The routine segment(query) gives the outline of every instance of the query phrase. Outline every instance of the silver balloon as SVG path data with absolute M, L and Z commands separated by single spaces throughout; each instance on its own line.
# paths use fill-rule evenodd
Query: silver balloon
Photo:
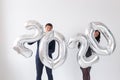
M 70 38 L 67 44 L 68 48 L 74 49 L 75 48 L 76 48 L 79 42 L 79 37 L 76 37 L 80 34 L 77 34 L 77 35 Z
M 60 66 L 60 65 L 64 63 L 65 60 L 67 55 L 67 51 L 65 39 L 63 35 L 55 31 L 52 31 L 45 33 L 42 39 L 41 40 L 39 50 L 39 56 L 43 64 L 48 67 L 53 69 Z M 49 43 L 53 40 L 55 40 L 58 44 L 58 56 L 54 59 L 50 58 L 48 55 L 48 47 Z
M 85 35 L 81 34 L 77 34 L 74 38 L 73 40 L 73 38 L 71 39 L 70 40 L 68 44 L 69 44 L 70 47 L 72 43 L 72 46 L 74 44 L 75 45 L 75 42 L 77 47 L 79 42 L 80 43 L 80 47 L 77 55 L 77 60 L 81 67 L 84 68 L 88 67 L 92 65 L 98 61 L 99 59 L 99 58 L 96 54 L 92 53 L 93 54 L 89 57 L 87 57 L 85 56 L 89 46 L 90 46 L 88 40 L 87 42 L 87 37 Z M 74 47 L 75 47 L 76 46 L 74 46 Z
M 35 30 L 35 34 L 29 35 L 23 35 L 17 38 L 14 43 L 13 48 L 16 52 L 17 50 L 17 52 L 25 57 L 31 57 L 33 53 L 32 50 L 28 49 L 30 48 L 25 47 L 25 43 L 30 43 L 34 42 L 38 40 L 42 37 L 43 32 L 43 28 L 42 28 L 41 24 L 40 24 L 36 21 L 31 20 L 25 23 L 25 25 L 26 29 L 31 30 Z
M 90 41 L 90 46 L 97 54 L 104 55 L 109 55 L 109 54 L 113 53 L 114 49 L 115 51 L 116 45 L 115 39 L 112 33 L 107 27 L 107 25 L 106 27 L 103 23 L 99 22 L 92 22 L 91 24 L 90 22 L 90 27 L 86 30 L 86 34 L 88 37 L 89 43 Z M 107 45 L 108 46 L 104 47 L 100 45 L 99 45 L 95 38 L 93 34 L 94 34 L 95 30 L 99 30 L 103 35 L 107 41 Z

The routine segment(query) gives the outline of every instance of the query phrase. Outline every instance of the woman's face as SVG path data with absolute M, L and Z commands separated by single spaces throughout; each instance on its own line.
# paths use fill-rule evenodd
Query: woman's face
M 94 36 L 94 37 L 98 37 L 99 35 L 99 31 L 95 31 Z

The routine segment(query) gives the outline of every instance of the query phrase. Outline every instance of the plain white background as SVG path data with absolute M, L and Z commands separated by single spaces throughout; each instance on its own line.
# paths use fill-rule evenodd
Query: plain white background
M 111 30 L 113 34 L 116 39 L 117 46 L 115 51 L 112 55 L 108 56 L 100 56 L 100 58 L 99 62 L 93 65 L 91 71 L 91 80 L 119 80 L 120 74 L 120 53 L 119 55 L 120 49 L 120 31 L 119 33 L 120 27 L 120 4 L 119 6 L 120 1 L 118 0 L 0 0 L 0 80 L 35 80 L 36 77 L 35 60 L 36 44 L 35 44 L 29 47 L 35 52 L 31 58 L 25 58 L 22 56 L 16 53 L 12 48 L 12 46 L 16 38 L 21 35 L 26 34 L 27 32 L 31 33 L 25 29 L 24 24 L 26 21 L 31 20 L 36 20 L 43 25 L 44 25 L 49 22 L 53 23 L 54 27 L 54 30 L 58 31 L 63 34 L 66 38 L 67 41 L 69 38 L 77 33 L 84 33 L 85 29 L 89 26 L 88 24 L 92 21 L 98 21 L 102 22 L 107 25 L 110 30 Z M 76 60 L 76 52 L 78 51 L 74 50 L 68 49 L 68 56 L 64 64 L 58 68 L 54 70 L 53 71 L 54 80 L 82 80 L 82 76 L 80 68 Z M 47 78 L 45 70 L 44 70 L 42 78 L 44 79 L 42 80 L 47 80 Z

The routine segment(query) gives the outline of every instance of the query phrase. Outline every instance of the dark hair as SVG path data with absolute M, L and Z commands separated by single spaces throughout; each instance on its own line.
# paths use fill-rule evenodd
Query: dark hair
M 50 23 L 48 23 L 44 26 L 46 27 L 47 26 L 51 26 L 53 29 L 53 25 Z
M 100 34 L 96 37 L 94 38 L 99 42 L 100 42 L 101 34 L 99 30 L 96 30 L 94 31 L 99 33 Z M 81 44 L 82 43 L 78 42 L 78 46 L 76 47 L 80 48 Z
M 100 34 L 96 37 L 95 38 L 99 43 L 100 41 L 101 34 L 99 30 L 96 30 L 94 31 L 99 33 Z

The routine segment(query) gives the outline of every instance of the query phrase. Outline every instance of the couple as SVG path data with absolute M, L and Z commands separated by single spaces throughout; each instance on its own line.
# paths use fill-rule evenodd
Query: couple
M 36 60 L 36 67 L 37 75 L 36 80 L 41 80 L 42 73 L 43 69 L 44 66 L 40 60 L 39 55 L 39 45 L 40 39 L 38 42 L 37 40 L 37 45 Z M 84 68 L 80 67 L 82 71 L 83 75 L 83 80 L 90 80 L 90 71 L 91 67 Z M 55 40 L 52 40 L 49 44 L 48 51 L 49 49 L 48 54 L 51 59 L 52 58 L 52 54 L 55 50 Z M 45 66 L 47 75 L 48 75 L 48 80 L 53 80 L 52 69 L 49 68 Z M 53 29 L 53 25 L 51 23 L 47 23 L 45 26 L 45 32 L 48 32 L 52 30 Z M 100 32 L 97 30 L 95 30 L 94 36 L 97 41 L 100 42 Z M 90 47 L 89 47 L 87 52 L 86 53 L 86 57 L 88 57 L 92 55 L 92 51 Z M 32 42 L 34 43 L 29 43 L 27 44 L 31 45 L 36 42 Z M 78 49 L 80 46 L 80 42 L 78 45 Z

